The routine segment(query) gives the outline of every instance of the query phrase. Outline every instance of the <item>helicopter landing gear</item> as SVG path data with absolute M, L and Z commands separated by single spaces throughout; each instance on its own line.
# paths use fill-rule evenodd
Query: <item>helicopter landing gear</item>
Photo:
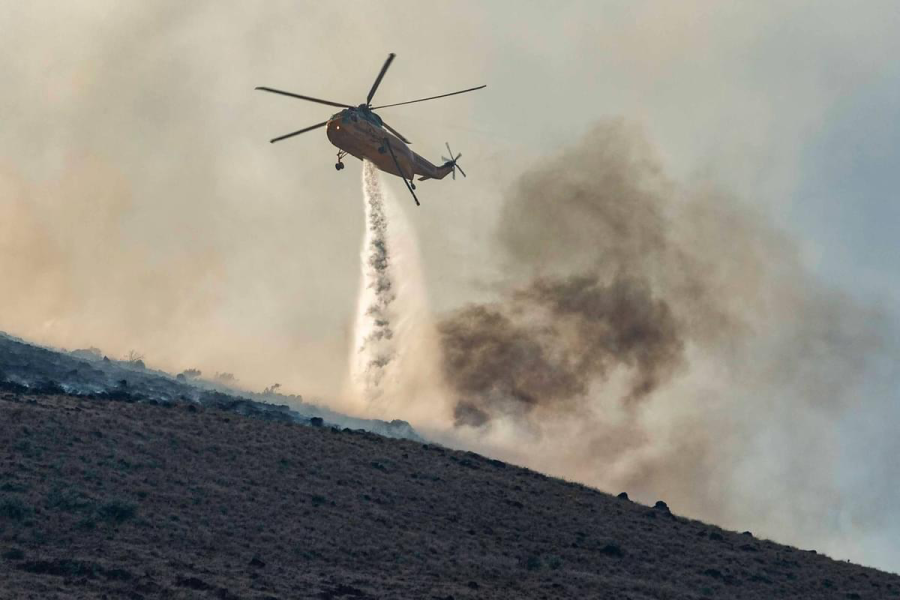
M 345 166 L 342 161 L 343 157 L 347 155 L 347 151 L 340 150 L 337 154 L 337 162 L 335 165 L 335 169 L 338 171 L 342 170 Z
M 416 185 L 414 183 L 410 183 L 410 186 L 412 190 L 415 190 L 416 189 Z
M 340 162 L 339 162 L 335 164 L 335 169 L 338 171 L 342 170 L 344 168 L 344 164 Z

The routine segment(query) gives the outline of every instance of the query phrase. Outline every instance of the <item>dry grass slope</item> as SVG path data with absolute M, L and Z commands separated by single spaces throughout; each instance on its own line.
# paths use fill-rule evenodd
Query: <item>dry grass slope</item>
M 842 562 L 671 515 L 664 507 L 652 508 L 472 454 L 362 433 L 259 420 L 191 404 L 162 405 L 0 391 L 0 598 L 336 598 L 359 599 L 390 598 L 615 598 L 619 599 L 784 598 L 900 599 L 900 577 Z

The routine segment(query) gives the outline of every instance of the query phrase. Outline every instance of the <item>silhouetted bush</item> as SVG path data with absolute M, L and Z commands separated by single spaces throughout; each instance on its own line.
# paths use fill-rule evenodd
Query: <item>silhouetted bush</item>
M 87 502 L 81 493 L 73 490 L 57 487 L 52 487 L 51 491 L 47 494 L 46 503 L 47 508 L 67 511 L 76 510 L 87 506 Z
M 90 348 L 74 350 L 70 352 L 71 355 L 79 358 L 91 360 L 101 360 L 103 357 L 102 351 L 94 347 L 90 347 Z
M 24 553 L 21 549 L 17 548 L 12 548 L 3 553 L 2 558 L 9 560 L 24 560 Z
M 134 517 L 137 511 L 137 506 L 133 503 L 117 499 L 105 503 L 98 508 L 97 512 L 98 516 L 107 521 L 119 522 L 120 523 L 128 520 Z
M 265 563 L 258 554 L 254 554 L 249 564 L 254 567 L 260 568 L 265 567 Z
M 136 351 L 131 349 L 126 357 L 125 362 L 134 368 L 145 369 L 145 364 L 143 360 L 144 356 Z
M 620 558 L 624 556 L 624 551 L 617 544 L 609 543 L 599 550 L 604 555 Z
M 0 499 L 0 516 L 13 521 L 22 521 L 31 513 L 31 509 L 23 503 L 21 499 L 14 497 Z
M 232 373 L 226 372 L 217 372 L 214 377 L 217 382 L 222 383 L 228 385 L 232 385 L 236 383 L 237 379 Z

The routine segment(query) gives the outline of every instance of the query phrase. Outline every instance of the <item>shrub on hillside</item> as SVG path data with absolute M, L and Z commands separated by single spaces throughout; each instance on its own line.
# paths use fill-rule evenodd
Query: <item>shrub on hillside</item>
M 2 517 L 14 521 L 22 521 L 31 513 L 31 509 L 20 499 L 16 497 L 9 497 L 0 500 L 0 517 Z
M 145 364 L 143 360 L 144 356 L 140 353 L 134 350 L 130 350 L 124 361 L 134 368 L 143 369 L 145 368 Z
M 227 372 L 217 372 L 214 377 L 214 380 L 219 383 L 226 385 L 234 385 L 238 381 L 236 377 L 231 373 Z
M 128 520 L 134 517 L 137 511 L 137 505 L 131 502 L 116 499 L 103 504 L 96 510 L 99 517 L 105 520 L 120 523 Z
M 80 509 L 87 506 L 88 502 L 81 492 L 69 489 L 65 489 L 57 486 L 51 489 L 46 498 L 46 508 L 68 511 Z
M 178 374 L 176 378 L 181 381 L 198 378 L 202 375 L 202 371 L 198 369 L 191 368 L 185 370 Z

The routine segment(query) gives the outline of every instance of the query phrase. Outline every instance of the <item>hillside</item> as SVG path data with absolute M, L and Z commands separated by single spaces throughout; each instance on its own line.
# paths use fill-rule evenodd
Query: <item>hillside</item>
M 37 393 L 9 385 L 0 395 L 0 597 L 5 598 L 428 598 L 841 598 L 900 598 L 900 577 L 674 516 L 664 507 L 648 507 L 486 458 L 404 439 L 389 439 L 371 433 L 251 417 L 191 402 L 158 403 Z
M 114 360 L 104 355 L 96 348 L 75 350 L 71 352 L 38 346 L 0 332 L 0 385 L 7 389 L 48 393 L 67 393 L 98 398 L 148 402 L 190 401 L 264 419 L 308 423 L 311 418 L 318 418 L 326 425 L 362 429 L 390 437 L 402 437 L 418 441 L 423 441 L 407 422 L 401 420 L 385 421 L 350 417 L 306 401 L 301 396 L 280 394 L 270 388 L 261 394 L 239 389 L 218 381 L 171 374 L 147 368 L 141 360 Z

